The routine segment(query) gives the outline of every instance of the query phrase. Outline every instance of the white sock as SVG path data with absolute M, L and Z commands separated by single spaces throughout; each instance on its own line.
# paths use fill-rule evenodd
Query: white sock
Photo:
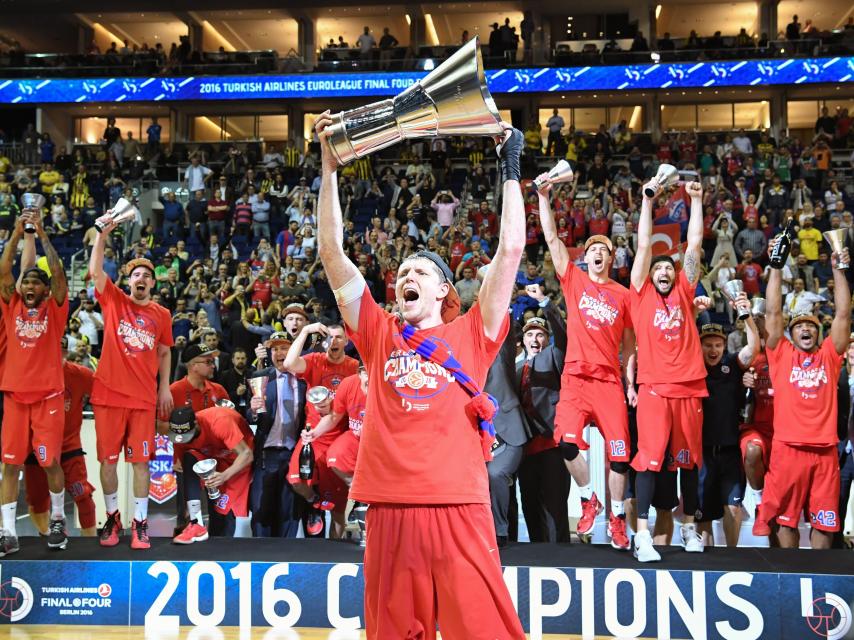
M 755 505 L 759 506 L 762 502 L 763 489 L 759 489 L 759 490 L 750 488 L 753 492 L 753 496 Z
M 148 503 L 148 497 L 143 498 L 139 498 L 135 497 L 134 500 L 135 506 L 134 515 L 134 519 L 141 522 L 147 519 Z
M 65 494 L 64 490 L 57 493 L 50 492 L 51 512 L 51 519 L 56 520 L 65 518 L 64 507 L 64 502 Z
M 187 503 L 189 514 L 190 521 L 194 521 L 203 526 L 204 525 L 202 516 L 201 511 L 201 500 L 188 500 Z
M 588 483 L 587 485 L 579 485 L 578 487 L 581 499 L 584 500 L 588 500 L 592 498 L 593 492 L 591 484 Z
M 17 503 L 10 503 L 8 504 L 3 504 L 1 508 L 2 512 L 3 529 L 12 537 L 16 537 L 16 511 Z
M 110 494 L 106 494 L 104 495 L 106 510 L 108 514 L 114 513 L 118 511 L 118 493 L 112 493 Z
M 615 500 L 611 499 L 611 510 L 614 516 L 618 517 L 625 514 L 624 508 L 624 504 L 622 500 Z

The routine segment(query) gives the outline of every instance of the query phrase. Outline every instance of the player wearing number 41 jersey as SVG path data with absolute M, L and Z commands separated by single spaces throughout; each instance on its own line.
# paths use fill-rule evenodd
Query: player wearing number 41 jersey
M 551 253 L 567 306 L 567 347 L 559 400 L 556 412 L 554 437 L 559 444 L 569 471 L 579 487 L 582 504 L 582 516 L 577 525 L 577 534 L 587 542 L 597 515 L 604 508 L 590 486 L 589 467 L 578 450 L 590 448 L 583 438 L 584 426 L 593 420 L 603 436 L 610 463 L 609 486 L 611 497 L 611 511 L 607 528 L 612 546 L 620 550 L 629 550 L 630 544 L 627 536 L 623 503 L 629 466 L 629 440 L 628 417 L 620 365 L 620 352 L 626 365 L 635 347 L 630 315 L 629 291 L 609 278 L 614 248 L 609 238 L 594 234 L 584 244 L 584 260 L 587 266 L 587 274 L 570 262 L 568 250 L 558 236 L 548 198 L 549 184 L 545 181 L 539 193 L 539 213 L 544 235 Z
M 118 544 L 122 528 L 118 507 L 118 478 L 116 466 L 123 448 L 125 461 L 131 464 L 133 469 L 134 515 L 132 526 L 131 547 L 135 549 L 147 549 L 150 545 L 147 529 L 147 518 L 149 483 L 149 460 L 154 456 L 154 439 L 157 408 L 162 416 L 170 415 L 173 404 L 169 383 L 172 344 L 171 317 L 168 311 L 151 300 L 151 290 L 155 282 L 153 265 L 146 259 L 131 260 L 125 267 L 131 292 L 128 296 L 112 282 L 103 269 L 105 240 L 116 226 L 110 218 L 102 218 L 105 227 L 98 234 L 90 257 L 89 270 L 104 317 L 104 341 L 101 358 L 95 379 L 91 401 L 94 408 L 98 458 L 101 463 L 101 480 L 106 506 L 107 518 L 101 533 L 101 545 L 112 546 Z
M 823 342 L 819 341 L 820 321 L 811 314 L 794 315 L 788 323 L 791 340 L 785 338 L 782 308 L 782 277 L 780 269 L 771 268 L 766 295 L 766 350 L 774 393 L 774 428 L 770 467 L 765 479 L 764 495 L 753 529 L 754 535 L 770 535 L 772 525 L 777 525 L 777 535 L 781 548 L 797 548 L 799 544 L 798 524 L 802 513 L 807 513 L 812 529 L 810 539 L 813 548 L 830 548 L 834 532 L 839 529 L 844 514 L 839 513 L 840 474 L 837 453 L 837 382 L 841 367 L 841 357 L 849 348 L 851 297 L 845 273 L 838 265 L 850 263 L 847 248 L 840 255 L 834 252 L 831 258 L 835 288 L 834 293 L 835 312 L 829 335 Z

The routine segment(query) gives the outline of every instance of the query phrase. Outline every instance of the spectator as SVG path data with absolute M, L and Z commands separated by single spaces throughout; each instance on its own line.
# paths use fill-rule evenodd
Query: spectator
M 376 42 L 373 36 L 370 32 L 370 28 L 366 25 L 362 34 L 357 39 L 356 44 L 359 49 L 361 59 L 364 62 L 371 60 L 372 56 L 372 49 L 376 46 Z
M 394 48 L 399 46 L 399 42 L 390 32 L 389 28 L 385 27 L 383 30 L 383 35 L 380 39 L 379 43 L 380 55 L 380 69 L 385 70 L 389 69 Z
M 546 155 L 557 155 L 556 149 L 562 139 L 562 130 L 565 125 L 564 119 L 560 116 L 557 108 L 555 108 L 552 115 L 547 122 L 546 126 L 549 131 L 547 142 Z
M 630 51 L 635 52 L 648 52 L 649 48 L 648 44 L 641 31 L 639 29 L 634 37 L 630 47 Z
M 212 170 L 201 164 L 199 155 L 196 153 L 190 157 L 190 164 L 185 171 L 184 182 L 187 189 L 192 193 L 200 190 L 204 191 L 212 175 Z
M 796 41 L 800 39 L 800 24 L 798 21 L 798 15 L 793 15 L 792 22 L 787 25 L 785 31 L 786 39 L 790 41 Z

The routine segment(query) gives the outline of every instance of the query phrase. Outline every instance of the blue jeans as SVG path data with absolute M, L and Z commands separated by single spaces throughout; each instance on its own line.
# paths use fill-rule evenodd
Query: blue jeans
M 180 221 L 171 221 L 165 220 L 163 226 L 163 238 L 164 242 L 176 241 L 183 238 L 182 226 L 183 226 Z

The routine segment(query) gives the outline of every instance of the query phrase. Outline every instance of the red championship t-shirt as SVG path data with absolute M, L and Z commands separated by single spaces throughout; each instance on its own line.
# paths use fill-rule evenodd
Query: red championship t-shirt
M 751 366 L 754 371 L 756 378 L 755 387 L 756 397 L 754 413 L 754 424 L 763 424 L 772 425 L 774 413 L 774 391 L 772 383 L 768 359 L 764 350 L 758 355 Z
M 471 397 L 447 369 L 424 359 L 403 343 L 397 317 L 382 310 L 374 301 L 366 287 L 361 300 L 358 333 L 350 332 L 350 336 L 364 359 L 369 375 L 366 414 L 369 418 L 363 425 L 358 463 L 350 494 L 353 499 L 370 503 L 446 504 L 489 503 L 488 480 L 476 421 L 465 412 Z M 452 322 L 423 331 L 446 346 L 465 372 L 482 388 L 489 368 L 495 358 L 510 326 L 508 315 L 495 342 L 486 337 L 478 303 Z
M 658 394 L 665 397 L 706 397 L 708 393 L 705 382 L 706 371 L 693 311 L 694 287 L 688 280 L 683 270 L 679 271 L 669 295 L 665 298 L 658 291 L 648 277 L 639 291 L 632 287 L 630 291 L 632 320 L 637 339 L 638 363 L 638 383 L 651 385 Z
M 3 376 L 5 371 L 5 365 L 7 349 L 7 338 L 5 330 L 0 330 L 0 383 L 2 383 Z M 0 322 L 3 322 L 2 318 L 0 318 Z
M 831 446 L 837 444 L 837 387 L 841 366 L 841 359 L 830 339 L 826 339 L 815 353 L 806 353 L 796 348 L 789 340 L 782 338 L 774 348 L 766 348 L 774 394 L 774 439 L 785 443 L 819 446 Z
M 181 459 L 186 451 L 190 450 L 197 451 L 208 457 L 223 461 L 229 464 L 233 463 L 237 456 L 233 451 L 242 440 L 252 449 L 253 447 L 253 438 L 251 430 L 246 422 L 234 409 L 213 406 L 195 413 L 199 433 L 189 444 L 174 444 L 176 459 Z
M 348 356 L 338 363 L 330 362 L 325 352 L 313 352 L 303 356 L 306 363 L 306 369 L 299 377 L 305 380 L 309 389 L 315 386 L 323 386 L 329 389 L 334 400 L 339 384 L 347 377 L 356 373 L 358 369 L 358 361 Z M 343 419 L 336 427 L 322 436 L 316 441 L 322 445 L 329 445 L 346 427 Z M 319 423 L 320 417 L 313 404 L 306 401 L 306 425 L 315 426 Z
M 187 377 L 185 377 L 170 384 L 174 407 L 191 406 L 196 413 L 215 405 L 218 400 L 229 399 L 228 392 L 220 385 L 209 380 L 205 380 L 203 389 L 197 389 L 191 385 Z
M 82 448 L 80 433 L 83 417 L 83 406 L 85 397 L 91 396 L 94 378 L 94 373 L 89 369 L 78 364 L 65 361 L 63 367 L 65 389 L 64 393 L 65 403 L 65 418 L 62 452 L 73 451 Z
M 619 354 L 624 329 L 631 326 L 629 291 L 624 287 L 611 280 L 604 284 L 593 282 L 587 274 L 570 262 L 560 281 L 567 307 L 567 347 L 564 372 L 617 382 L 621 381 Z
M 102 310 L 104 325 L 104 342 L 98 368 L 96 373 L 92 399 L 92 404 L 140 409 L 149 409 L 157 403 L 157 376 L 159 367 L 158 344 L 171 347 L 173 343 L 170 312 L 153 301 L 146 305 L 137 305 L 108 278 L 103 292 L 96 294 Z
M 46 299 L 37 307 L 31 309 L 26 307 L 21 296 L 15 291 L 8 303 L 0 299 L 7 344 L 7 351 L 1 389 L 18 402 L 35 403 L 64 390 L 61 343 L 68 314 L 68 298 L 60 306 L 52 296 Z
M 367 397 L 361 388 L 361 380 L 359 375 L 355 374 L 342 380 L 337 390 L 333 404 L 333 412 L 339 414 L 347 416 L 349 429 L 355 437 L 360 438 L 364 420 Z

